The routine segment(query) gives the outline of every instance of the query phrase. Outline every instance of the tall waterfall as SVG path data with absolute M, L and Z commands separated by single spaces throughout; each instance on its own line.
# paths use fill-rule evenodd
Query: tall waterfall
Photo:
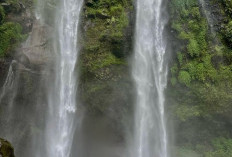
M 165 60 L 166 48 L 166 42 L 163 34 L 166 21 L 162 14 L 162 8 L 163 0 L 137 0 L 137 6 L 135 43 L 134 50 L 134 54 L 132 74 L 135 81 L 136 89 L 136 97 L 135 122 L 135 131 L 134 135 L 132 156 L 135 157 L 168 157 L 168 144 L 166 124 L 165 109 L 165 100 L 164 91 L 166 87 L 167 81 L 167 64 Z
M 78 47 L 77 43 L 78 35 L 78 27 L 83 0 L 61 0 L 57 8 L 55 29 L 57 35 L 54 44 L 55 50 L 58 54 L 56 65 L 56 75 L 54 83 L 54 87 L 51 88 L 49 99 L 49 105 L 48 122 L 46 128 L 46 140 L 48 157 L 69 157 L 71 152 L 72 142 L 75 130 L 74 119 L 76 115 L 77 109 L 76 104 L 78 83 L 76 75 L 76 66 L 78 58 Z

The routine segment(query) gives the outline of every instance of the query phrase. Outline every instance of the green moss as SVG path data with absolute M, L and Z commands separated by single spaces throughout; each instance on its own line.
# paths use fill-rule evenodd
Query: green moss
M 232 139 L 218 138 L 214 139 L 212 142 L 213 150 L 209 152 L 205 153 L 205 157 L 232 157 Z
M 97 55 L 93 53 L 91 53 L 85 56 L 86 61 L 87 61 L 85 65 L 86 65 L 89 70 L 90 71 L 94 72 L 95 70 L 106 67 L 112 65 L 124 64 L 126 63 L 121 60 L 117 58 L 113 55 L 109 53 L 99 54 Z
M 14 14 L 18 14 L 21 9 L 20 3 L 25 3 L 31 1 L 29 0 L 23 0 L 22 2 L 18 0 L 5 0 L 2 2 L 9 4 L 5 7 L 4 5 L 4 7 L 0 5 L 0 47 L 0 57 L 4 57 L 5 56 L 17 46 L 20 42 L 28 36 L 22 34 L 22 28 L 20 24 L 15 22 L 11 22 L 10 17 L 16 15 Z M 12 14 L 11 16 L 7 16 L 10 14 Z
M 222 32 L 224 36 L 226 39 L 226 40 L 230 46 L 232 46 L 231 42 L 232 44 L 232 21 L 228 22 L 225 26 L 225 27 Z
M 1 139 L 0 140 L 0 153 L 2 156 L 3 157 L 14 157 L 14 150 L 12 146 L 8 141 Z
M 180 13 L 182 13 L 182 11 L 188 11 L 186 10 L 190 8 L 190 7 L 198 5 L 198 2 L 195 0 L 172 0 L 171 5 L 171 9 L 175 12 L 179 14 Z
M 189 86 L 191 82 L 191 78 L 190 74 L 186 71 L 180 71 L 178 77 L 179 82 L 187 86 Z
M 184 54 L 183 55 L 180 51 L 179 53 L 178 51 L 177 56 L 179 64 L 180 65 L 182 65 L 183 64 Z
M 17 44 L 25 37 L 21 34 L 22 30 L 22 29 L 20 25 L 16 23 L 8 22 L 7 22 L 2 25 L 0 25 L 0 39 L 1 37 L 0 44 L 0 57 L 3 57 L 8 54 L 6 53 L 8 52 L 17 46 Z
M 186 147 L 181 147 L 177 148 L 176 156 L 181 157 L 202 157 L 201 154 L 200 154 L 194 150 L 190 148 Z
M 171 69 L 172 76 L 173 74 L 175 76 L 176 75 L 178 71 L 178 67 L 177 64 L 174 64 L 172 68 Z
M 172 77 L 171 80 L 172 87 L 173 85 L 174 87 L 177 83 L 177 81 L 176 77 Z
M 201 20 L 201 14 L 199 8 L 200 7 L 192 7 L 190 13 L 194 19 L 199 20 Z
M 0 24 L 2 24 L 5 18 L 5 13 L 4 9 L 0 4 Z
M 87 71 L 93 73 L 97 70 L 108 66 L 113 65 L 125 64 L 124 57 L 125 57 L 124 50 L 124 44 L 126 41 L 125 34 L 125 30 L 128 26 L 129 23 L 127 9 L 129 9 L 129 2 L 125 0 L 123 1 L 117 1 L 102 0 L 98 1 L 92 1 L 90 6 L 85 6 L 85 18 L 87 14 L 87 20 L 91 20 L 92 26 L 88 28 L 86 33 L 86 37 L 83 44 L 85 53 L 82 54 L 83 60 L 82 64 L 86 72 Z
M 224 22 L 220 23 L 219 29 L 215 29 L 214 36 L 219 36 L 219 38 L 212 40 L 211 30 L 209 30 L 207 21 L 201 11 L 197 0 L 183 1 L 185 0 L 171 0 L 171 25 L 176 39 L 178 39 L 180 46 L 176 47 L 176 58 L 171 69 L 170 84 L 170 90 L 169 92 L 171 101 L 174 105 L 171 107 L 177 124 L 177 143 L 181 146 L 189 146 L 190 153 L 184 152 L 176 156 L 193 156 L 197 154 L 200 157 L 232 157 L 230 150 L 230 145 L 228 139 L 220 140 L 217 144 L 211 143 L 212 140 L 220 136 L 231 138 L 230 128 L 232 127 L 230 122 L 232 109 L 231 103 L 232 101 L 232 69 L 231 30 L 232 24 L 231 19 L 232 15 L 230 9 L 232 5 L 231 1 L 224 0 L 222 1 L 218 0 L 207 2 L 207 4 L 212 5 L 211 10 L 217 12 L 217 17 L 221 17 Z M 224 3 L 224 8 L 221 8 L 220 14 L 217 9 L 221 7 L 220 3 Z M 179 81 L 175 81 L 177 77 Z
M 225 7 L 225 10 L 228 14 L 229 12 L 230 17 L 232 13 L 232 1 L 230 0 L 222 0 L 223 3 Z
M 81 56 L 81 86 L 81 98 L 83 103 L 87 106 L 87 110 L 93 114 L 108 114 L 104 113 L 110 108 L 116 108 L 121 105 L 124 105 L 123 110 L 129 106 L 126 106 L 129 101 L 127 100 L 128 89 L 131 88 L 129 84 L 127 58 L 130 51 L 131 38 L 130 21 L 129 13 L 132 12 L 132 0 L 101 0 L 93 1 L 89 0 L 84 7 L 83 22 L 83 26 L 80 28 L 86 28 L 83 39 L 83 50 Z M 121 113 L 117 113 L 121 116 Z
M 200 55 L 200 48 L 197 41 L 195 39 L 191 39 L 190 38 L 189 43 L 187 46 L 188 53 L 189 53 L 191 57 L 196 57 Z
M 176 109 L 176 114 L 178 118 L 182 121 L 185 121 L 191 118 L 195 118 L 200 116 L 201 114 L 200 115 L 200 111 L 198 107 L 199 106 L 191 106 L 183 105 L 179 105 Z

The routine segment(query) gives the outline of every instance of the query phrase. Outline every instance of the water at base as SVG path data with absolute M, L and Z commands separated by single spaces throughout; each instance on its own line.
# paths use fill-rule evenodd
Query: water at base
M 77 75 L 76 66 L 78 58 L 78 47 L 77 43 L 78 35 L 78 27 L 83 0 L 60 0 L 57 7 L 56 19 L 55 28 L 55 32 L 57 35 L 54 44 L 54 48 L 57 53 L 55 73 L 56 74 L 53 86 L 50 90 L 49 101 L 49 109 L 46 128 L 46 139 L 47 157 L 69 157 L 71 153 L 72 142 L 74 134 L 75 128 L 75 124 L 78 119 L 76 119 L 77 105 L 77 97 L 78 79 Z
M 131 153 L 131 157 L 168 157 L 168 142 L 166 125 L 165 106 L 164 107 L 165 101 L 164 91 L 167 83 L 167 64 L 165 60 L 166 48 L 166 42 L 163 34 L 166 21 L 162 15 L 162 4 L 163 0 L 137 0 L 137 6 L 135 43 L 134 50 L 134 57 L 132 67 L 132 74 L 135 81 L 136 89 L 136 100 L 134 132 L 132 143 Z

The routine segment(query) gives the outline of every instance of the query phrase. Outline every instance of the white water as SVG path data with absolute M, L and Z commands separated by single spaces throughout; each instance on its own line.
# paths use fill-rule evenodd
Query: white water
M 214 37 L 216 36 L 216 33 L 214 29 L 214 20 L 213 20 L 211 12 L 208 10 L 206 5 L 207 5 L 205 1 L 206 0 L 199 0 L 200 5 L 202 6 L 202 10 L 207 20 L 208 26 L 209 24 L 210 30 L 211 32 Z
M 15 83 L 16 75 L 13 69 L 13 67 L 17 66 L 17 61 L 13 60 L 10 65 L 7 75 L 7 76 L 3 85 L 0 97 L 0 104 L 4 103 L 3 102 L 3 99 L 6 98 L 5 102 L 6 100 L 8 104 L 8 112 L 10 112 L 13 106 L 13 104 L 16 94 L 15 88 L 17 85 Z M 9 113 L 8 118 L 9 120 L 11 115 Z
M 163 35 L 165 24 L 166 19 L 162 16 L 162 0 L 137 0 L 136 30 L 135 39 L 133 67 L 132 71 L 135 82 L 137 95 L 136 96 L 135 125 L 135 131 L 134 138 L 132 146 L 131 156 L 136 157 L 168 157 L 168 144 L 166 124 L 165 109 L 165 100 L 164 91 L 166 87 L 167 81 L 167 63 L 165 62 L 166 46 L 166 42 Z
M 5 95 L 6 95 L 7 91 L 12 91 L 12 90 L 14 83 L 14 77 L 13 64 L 17 62 L 14 60 L 13 60 L 10 65 L 7 75 L 6 79 L 2 88 L 2 90 L 0 98 L 0 104 L 2 100 Z
M 57 51 L 56 68 L 56 76 L 54 82 L 55 85 L 51 89 L 50 93 L 52 93 L 49 97 L 49 112 L 47 121 L 46 132 L 46 139 L 47 157 L 69 157 L 71 153 L 72 142 L 74 134 L 75 129 L 75 125 L 74 120 L 76 115 L 77 109 L 77 90 L 78 86 L 77 73 L 75 68 L 77 63 L 78 57 L 78 47 L 77 43 L 78 35 L 78 28 L 80 16 L 82 5 L 82 0 L 60 0 L 59 6 L 57 8 L 55 28 L 57 34 L 56 39 L 54 39 L 58 41 L 54 44 L 55 51 Z

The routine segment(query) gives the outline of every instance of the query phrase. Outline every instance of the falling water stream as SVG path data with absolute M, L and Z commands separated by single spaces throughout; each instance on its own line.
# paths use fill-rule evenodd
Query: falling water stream
M 77 94 L 78 82 L 77 77 L 76 66 L 78 58 L 78 49 L 77 45 L 78 33 L 78 28 L 80 16 L 82 5 L 82 0 L 61 0 L 57 8 L 56 19 L 56 24 L 57 40 L 53 46 L 58 46 L 54 49 L 58 52 L 58 55 L 56 63 L 56 75 L 53 89 L 52 93 L 49 97 L 49 113 L 47 122 L 46 133 L 46 143 L 47 147 L 48 157 L 69 157 L 71 152 L 72 142 L 75 130 L 74 119 L 76 115 L 77 109 Z
M 166 22 L 162 14 L 162 6 L 163 0 L 137 0 L 137 7 L 135 40 L 133 66 L 132 73 L 136 87 L 136 100 L 134 136 L 133 141 L 131 145 L 132 149 L 131 157 L 168 157 L 168 141 L 166 124 L 165 105 L 165 97 L 164 92 L 167 82 L 167 63 L 165 59 L 166 53 L 166 41 L 163 34 Z M 54 80 L 48 82 L 48 99 L 45 111 L 47 114 L 44 121 L 45 125 L 44 129 L 38 138 L 43 138 L 39 140 L 35 138 L 35 142 L 38 142 L 45 147 L 45 151 L 36 150 L 35 157 L 70 157 L 74 135 L 77 123 L 81 123 L 81 115 L 77 119 L 79 102 L 78 99 L 78 73 L 76 67 L 79 55 L 78 40 L 78 28 L 83 0 L 61 0 L 56 1 L 55 14 L 54 38 L 52 44 L 55 56 Z M 14 74 L 12 70 L 13 61 L 8 74 L 0 99 L 3 98 L 7 88 L 11 92 L 13 83 L 12 80 Z M 45 1 L 41 0 L 40 8 L 37 9 L 36 16 L 39 19 L 44 18 L 43 7 L 45 7 Z M 41 116 L 39 114 L 35 116 Z
M 167 63 L 165 62 L 166 46 L 166 42 L 163 35 L 165 26 L 166 20 L 162 15 L 162 4 L 163 0 L 137 0 L 137 6 L 135 43 L 134 50 L 134 56 L 132 74 L 135 81 L 136 89 L 136 98 L 135 121 L 135 131 L 133 143 L 133 151 L 131 156 L 136 157 L 168 157 L 168 145 L 166 124 L 165 107 L 165 100 L 164 91 L 166 87 L 167 81 Z
M 210 28 L 210 30 L 213 36 L 215 37 L 216 35 L 216 31 L 215 33 L 214 27 L 215 23 L 214 25 L 215 18 L 214 20 L 212 14 L 207 6 L 207 4 L 205 0 L 199 0 L 199 2 L 202 8 L 203 13 L 205 16 L 208 24 Z

